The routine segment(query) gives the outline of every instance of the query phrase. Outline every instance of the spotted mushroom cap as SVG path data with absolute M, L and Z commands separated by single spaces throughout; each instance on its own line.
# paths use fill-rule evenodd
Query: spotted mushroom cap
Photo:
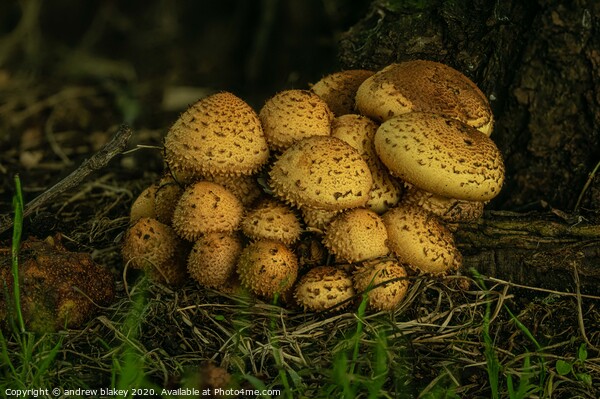
M 333 219 L 327 228 L 323 240 L 324 245 L 335 255 L 337 261 L 346 263 L 354 263 L 384 256 L 390 253 L 386 243 L 388 237 L 386 228 L 380 216 L 370 210 L 362 208 L 356 208 L 348 210 Z
M 270 299 L 274 298 L 276 294 L 284 293 L 292 287 L 296 280 L 298 271 L 298 264 L 297 259 L 293 252 L 286 246 L 280 242 L 271 240 L 260 240 L 249 244 L 244 248 L 237 262 L 237 272 L 243 285 L 257 295 Z
M 468 78 L 458 71 L 446 65 L 431 61 L 415 60 L 390 65 L 364 81 L 358 89 L 356 99 L 357 107 L 360 113 L 379 121 L 385 121 L 395 116 L 409 112 L 418 111 L 431 112 L 445 115 L 459 120 L 479 130 L 489 136 L 493 129 L 493 115 L 488 100 L 478 87 Z
M 143 190 L 134 201 L 131 206 L 130 213 L 130 222 L 132 223 L 138 220 L 143 217 L 152 218 L 156 218 L 154 207 L 155 203 L 155 197 L 158 186 L 155 184 L 153 184 Z
M 309 207 L 304 205 L 299 208 L 301 212 L 303 221 L 306 226 L 307 230 L 320 234 L 323 233 L 333 218 L 344 210 L 326 210 Z
M 500 151 L 489 137 L 477 130 L 455 119 L 436 114 L 420 112 L 413 112 L 390 119 L 382 124 L 377 131 L 374 139 L 375 149 L 381 160 L 395 176 L 426 191 L 445 197 L 474 201 L 487 201 L 499 194 L 504 180 L 504 165 Z
M 344 71 L 336 72 L 323 77 L 311 87 L 311 91 L 315 93 L 326 102 L 333 113 L 337 116 L 353 113 L 355 108 L 355 98 L 358 87 L 368 78 L 373 75 L 374 71 L 362 70 L 346 70 Z
M 253 175 L 235 176 L 216 175 L 212 176 L 206 176 L 205 180 L 213 182 L 221 185 L 229 190 L 238 197 L 244 206 L 250 206 L 260 197 L 263 192 L 255 176 Z
M 408 275 L 406 270 L 396 259 L 376 259 L 376 260 L 365 262 L 356 269 L 353 275 L 354 287 L 359 292 L 363 292 L 369 289 L 368 294 L 368 306 L 376 311 L 387 310 L 392 310 L 397 307 L 400 302 L 406 295 L 409 284 L 407 279 Z
M 160 180 L 158 184 L 158 188 L 156 192 L 156 197 L 154 207 L 156 215 L 156 219 L 165 224 L 171 225 L 174 211 L 176 205 L 184 190 L 183 186 L 178 182 L 169 174 L 165 174 Z
M 378 124 L 368 118 L 361 115 L 353 114 L 347 114 L 334 119 L 332 126 L 332 137 L 336 137 L 346 142 L 359 151 L 361 155 L 367 163 L 372 175 L 373 183 L 366 206 L 381 215 L 390 208 L 397 204 L 402 194 L 402 187 L 396 178 L 392 177 L 386 167 L 380 161 L 376 153 L 373 142 L 374 137 L 378 128 Z
M 124 262 L 137 269 L 145 269 L 150 268 L 154 265 L 160 265 L 166 262 L 173 257 L 179 247 L 179 239 L 171 227 L 151 218 L 143 217 L 135 222 L 127 231 L 124 237 L 122 249 L 122 254 Z
M 268 161 L 269 151 L 258 116 L 250 106 L 238 97 L 228 92 L 221 92 L 207 97 L 195 103 L 180 116 L 170 129 L 165 138 L 165 159 L 170 168 L 176 172 L 198 176 L 214 174 L 247 175 L 256 172 Z
M 302 232 L 302 228 L 299 220 L 295 212 L 287 205 L 275 200 L 264 200 L 255 207 L 247 212 L 242 221 L 241 226 L 243 233 L 248 237 L 254 240 L 263 239 L 268 239 L 282 242 L 287 245 L 289 245 L 298 240 Z
M 243 206 L 240 200 L 230 191 L 218 184 L 205 181 L 201 181 L 188 186 L 177 203 L 173 215 L 173 228 L 179 236 L 189 241 L 195 241 L 203 234 L 214 232 L 231 232 L 238 229 L 243 215 Z
M 243 247 L 241 239 L 238 235 L 229 233 L 209 233 L 199 238 L 195 243 L 189 255 L 187 263 L 187 269 L 191 277 L 205 287 L 214 288 L 225 286 L 231 279 L 234 274 L 238 258 L 241 253 Z
M 388 233 L 388 245 L 392 253 L 402 262 L 426 274 L 440 275 L 445 274 L 460 267 L 463 259 L 455 244 L 452 233 L 432 214 L 419 207 L 405 204 L 401 204 L 387 212 L 382 217 Z
M 296 206 L 305 206 L 327 210 L 337 210 L 362 206 L 367 202 L 372 184 L 372 176 L 367 164 L 356 149 L 339 139 L 327 136 L 314 136 L 299 141 L 286 150 L 273 164 L 269 174 L 271 187 L 276 196 Z
M 308 271 L 298 282 L 295 287 L 294 295 L 298 304 L 306 310 L 317 311 L 323 311 L 328 310 L 337 305 L 336 309 L 342 309 L 348 306 L 352 297 L 355 293 L 351 277 L 343 270 L 339 268 L 331 266 L 317 266 Z
M 281 152 L 287 149 L 294 143 L 304 138 L 314 136 L 326 136 L 330 135 L 331 123 L 334 116 L 325 102 L 317 95 L 307 90 L 292 89 L 280 92 L 268 100 L 260 111 L 259 115 L 269 147 L 275 151 Z

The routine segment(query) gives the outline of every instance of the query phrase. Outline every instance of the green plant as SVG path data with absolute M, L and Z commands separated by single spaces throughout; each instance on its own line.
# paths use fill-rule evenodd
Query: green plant
M 567 361 L 563 359 L 557 360 L 555 365 L 556 371 L 560 376 L 566 376 L 571 374 L 578 380 L 589 386 L 592 384 L 592 379 L 590 374 L 585 369 L 585 362 L 588 357 L 587 347 L 585 343 L 583 343 L 578 347 L 577 356 L 573 361 Z

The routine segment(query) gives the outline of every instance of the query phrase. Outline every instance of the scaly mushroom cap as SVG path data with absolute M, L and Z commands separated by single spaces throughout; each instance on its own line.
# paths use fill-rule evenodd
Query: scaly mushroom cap
M 261 187 L 257 181 L 256 177 L 252 175 L 244 176 L 233 176 L 216 175 L 212 176 L 208 176 L 204 179 L 221 185 L 229 190 L 238 197 L 245 207 L 253 204 L 260 196 L 263 192 Z
M 228 92 L 222 92 L 207 97 L 195 103 L 180 116 L 170 129 L 165 139 L 165 159 L 170 168 L 178 173 L 191 174 L 197 176 L 215 174 L 246 175 L 256 172 L 268 161 L 269 151 L 258 116 L 250 106 L 238 97 Z
M 354 286 L 357 292 L 362 292 L 368 290 L 368 306 L 376 311 L 389 310 L 394 310 L 406 295 L 408 289 L 407 270 L 396 260 L 373 260 L 358 266 L 353 275 Z
M 355 293 L 351 277 L 342 269 L 331 266 L 317 266 L 307 272 L 299 281 L 296 285 L 294 295 L 298 304 L 306 310 L 317 311 L 322 311 L 327 310 L 337 305 L 336 309 L 342 309 L 346 307 L 350 304 L 349 300 Z
M 321 79 L 311 87 L 311 91 L 315 93 L 326 102 L 333 113 L 337 116 L 353 113 L 355 108 L 355 98 L 358 87 L 368 78 L 373 75 L 374 72 L 366 70 L 347 70 L 336 72 L 326 76 Z
M 138 220 L 143 217 L 151 218 L 155 219 L 156 217 L 154 206 L 155 206 L 155 197 L 158 186 L 157 184 L 152 184 L 152 185 L 143 190 L 139 195 L 134 201 L 131 206 L 130 213 L 130 224 Z
M 195 241 L 203 234 L 214 232 L 232 232 L 238 229 L 243 215 L 243 206 L 241 202 L 233 193 L 222 186 L 212 182 L 202 181 L 188 186 L 182 195 L 175 208 L 173 216 L 173 228 L 179 236 L 189 241 Z
M 333 218 L 344 210 L 326 210 L 313 208 L 306 206 L 302 206 L 298 209 L 300 209 L 304 223 L 308 230 L 318 233 L 323 233 Z
M 314 136 L 328 136 L 330 132 L 330 126 L 334 116 L 325 102 L 317 95 L 307 90 L 286 90 L 277 94 L 266 102 L 259 114 L 267 141 L 271 149 L 281 152 L 285 150 L 294 143 L 304 138 Z
M 401 201 L 404 203 L 418 206 L 432 213 L 437 216 L 446 223 L 453 223 L 473 221 L 479 219 L 483 214 L 484 207 L 485 203 L 480 201 L 469 201 L 461 200 L 439 196 L 428 192 L 407 183 L 405 191 Z
M 474 201 L 487 201 L 499 194 L 504 180 L 504 165 L 500 151 L 489 137 L 475 129 L 455 119 L 431 113 L 413 112 L 390 119 L 383 123 L 376 132 L 374 140 L 375 149 L 381 160 L 394 175 L 426 191 L 445 197 Z
M 373 211 L 362 208 L 357 208 L 346 211 L 332 220 L 326 230 L 323 241 L 324 245 L 335 255 L 337 261 L 352 263 L 361 262 L 370 259 L 386 256 L 389 252 L 386 242 L 388 237 L 386 228 L 381 218 Z
M 397 204 L 402 193 L 401 186 L 389 173 L 387 169 L 380 161 L 375 151 L 373 141 L 378 125 L 370 119 L 361 115 L 353 114 L 348 114 L 334 119 L 332 126 L 332 137 L 336 137 L 346 142 L 359 151 L 361 155 L 368 165 L 372 175 L 373 183 L 366 206 L 368 208 L 380 214 L 382 214 L 390 208 Z
M 255 294 L 271 300 L 277 294 L 282 294 L 292 287 L 297 277 L 298 269 L 297 258 L 289 248 L 283 244 L 277 241 L 267 240 L 260 240 L 252 243 L 244 248 L 237 262 L 237 273 L 239 274 L 241 283 Z
M 348 144 L 339 139 L 327 136 L 314 136 L 302 140 L 294 144 L 279 157 L 273 164 L 270 173 L 270 184 L 276 196 L 299 207 L 306 206 L 313 208 L 328 210 L 338 210 L 355 207 L 364 206 L 368 200 L 372 182 L 371 173 L 367 164 L 357 151 Z
M 169 174 L 166 174 L 159 180 L 154 207 L 156 219 L 165 224 L 170 225 L 172 224 L 172 220 L 175 207 L 184 190 L 182 186 Z
M 225 286 L 232 278 L 235 273 L 236 264 L 243 247 L 242 242 L 239 236 L 235 234 L 221 233 L 210 233 L 201 237 L 195 242 L 188 258 L 187 269 L 191 277 L 205 287 L 214 288 Z
M 459 268 L 462 262 L 462 257 L 455 244 L 452 233 L 433 215 L 418 207 L 409 205 L 400 204 L 399 206 L 388 211 L 382 217 L 388 233 L 388 245 L 393 254 L 402 262 L 425 273 L 436 275 L 445 274 L 449 271 Z
M 279 241 L 287 245 L 289 245 L 298 240 L 302 232 L 301 224 L 295 212 L 287 205 L 274 200 L 265 200 L 248 212 L 242 221 L 241 226 L 243 233 L 248 237 L 254 240 L 265 239 Z
M 385 121 L 395 116 L 414 111 L 421 111 L 447 115 L 471 126 L 489 136 L 493 129 L 493 115 L 486 97 L 476 85 L 468 78 L 453 68 L 433 61 L 415 60 L 390 65 L 364 81 L 358 89 L 356 99 L 357 107 L 361 114 L 379 121 Z
M 154 219 L 142 217 L 126 231 L 122 248 L 122 254 L 124 262 L 137 269 L 146 269 L 161 265 L 170 260 L 179 248 L 179 240 L 172 228 Z

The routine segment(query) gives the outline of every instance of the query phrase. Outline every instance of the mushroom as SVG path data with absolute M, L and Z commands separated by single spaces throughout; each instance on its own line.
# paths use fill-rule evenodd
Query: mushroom
M 201 181 L 188 186 L 177 203 L 173 216 L 173 228 L 179 236 L 189 241 L 195 241 L 203 234 L 214 232 L 232 232 L 238 229 L 243 215 L 243 206 L 240 200 L 230 191 L 218 184 L 206 181 Z
M 238 259 L 237 266 L 237 272 L 243 285 L 257 295 L 268 299 L 272 299 L 278 294 L 283 294 L 290 289 L 296 280 L 298 271 L 298 264 L 297 259 L 293 252 L 286 246 L 280 242 L 271 240 L 258 240 L 246 246 Z
M 288 206 L 275 200 L 264 200 L 254 208 L 247 213 L 241 223 L 241 227 L 244 234 L 253 240 L 264 239 L 279 241 L 287 245 L 291 244 L 298 240 L 302 232 L 300 221 L 293 210 Z
M 156 219 L 165 224 L 171 225 L 174 211 L 176 205 L 184 190 L 182 186 L 169 174 L 165 174 L 160 180 L 158 184 L 158 188 L 156 192 L 155 201 L 155 209 Z
M 362 208 L 355 208 L 346 211 L 333 219 L 327 228 L 323 240 L 324 245 L 335 255 L 337 261 L 352 263 L 361 262 L 369 259 L 378 258 L 387 255 L 389 252 L 386 242 L 388 237 L 386 228 L 381 218 L 373 211 Z
M 349 305 L 355 293 L 351 277 L 343 270 L 339 268 L 331 266 L 317 266 L 307 272 L 298 282 L 295 287 L 294 295 L 298 304 L 306 310 L 317 311 L 321 311 L 330 310 L 334 307 L 341 310 Z
M 459 268 L 462 262 L 462 257 L 455 244 L 452 233 L 433 215 L 419 207 L 405 204 L 401 204 L 387 212 L 382 217 L 388 233 L 388 246 L 392 252 L 400 261 L 426 274 L 441 275 Z
M 446 65 L 432 61 L 414 60 L 390 65 L 364 81 L 358 89 L 356 97 L 356 105 L 361 114 L 379 121 L 385 121 L 393 117 L 409 112 L 418 111 L 431 112 L 448 116 L 459 120 L 479 130 L 489 136 L 493 129 L 493 115 L 487 98 L 471 80 L 458 71 Z
M 378 128 L 377 124 L 368 118 L 361 115 L 353 114 L 348 114 L 334 119 L 332 126 L 332 131 L 331 136 L 336 137 L 350 144 L 353 148 L 357 149 L 368 165 L 373 179 L 373 183 L 366 206 L 381 215 L 390 208 L 397 204 L 402 193 L 400 184 L 391 176 L 386 167 L 382 164 L 377 155 L 373 143 L 373 139 Z
M 381 160 L 394 175 L 426 191 L 445 197 L 473 201 L 487 201 L 499 194 L 504 180 L 504 165 L 500 151 L 490 138 L 476 129 L 457 120 L 437 114 L 422 112 L 412 112 L 389 119 L 378 128 L 374 140 L 375 149 Z
M 221 185 L 229 190 L 238 197 L 244 206 L 250 206 L 260 197 L 263 192 L 262 189 L 254 175 L 235 176 L 219 175 L 215 175 L 213 176 L 206 176 L 205 180 L 213 182 Z
M 354 288 L 359 292 L 367 291 L 368 302 L 368 306 L 376 311 L 389 310 L 394 310 L 406 295 L 408 288 L 408 275 L 406 269 L 395 259 L 378 259 L 365 262 L 356 269 L 353 275 Z
M 131 206 L 130 213 L 130 222 L 132 223 L 143 217 L 156 218 L 155 209 L 154 210 L 155 202 L 155 197 L 158 186 L 155 184 L 153 184 L 143 190 L 134 201 Z
M 307 206 L 303 205 L 299 207 L 301 212 L 303 220 L 306 226 L 307 230 L 316 233 L 322 234 L 333 218 L 344 210 L 326 210 L 314 208 Z
M 339 139 L 327 136 L 314 136 L 299 141 L 286 150 L 273 164 L 269 174 L 271 187 L 276 196 L 296 206 L 303 206 L 332 211 L 355 207 L 364 206 L 368 200 L 372 182 L 372 177 L 368 166 L 356 149 Z
M 182 174 L 186 176 L 199 176 L 218 174 L 241 175 L 249 175 L 259 170 L 269 159 L 269 151 L 257 113 L 247 103 L 231 93 L 221 92 L 207 97 L 195 103 L 182 114 L 173 125 L 166 136 L 164 144 L 166 162 L 174 175 Z
M 355 98 L 358 87 L 368 78 L 373 75 L 374 72 L 366 70 L 346 70 L 344 71 L 336 72 L 328 75 L 322 78 L 311 87 L 311 91 L 315 93 L 327 103 L 329 107 L 336 117 L 347 114 L 353 113 L 355 108 Z
M 209 233 L 199 238 L 195 243 L 189 255 L 187 263 L 187 268 L 189 275 L 202 285 L 211 288 L 217 288 L 225 286 L 232 278 L 235 273 L 236 264 L 243 247 L 242 242 L 239 236 L 235 234 L 215 232 L 217 233 Z
M 260 111 L 259 115 L 269 147 L 275 151 L 282 152 L 294 143 L 304 138 L 314 136 L 326 136 L 330 135 L 331 123 L 334 116 L 325 102 L 317 95 L 307 90 L 287 90 L 278 93 L 267 101 Z

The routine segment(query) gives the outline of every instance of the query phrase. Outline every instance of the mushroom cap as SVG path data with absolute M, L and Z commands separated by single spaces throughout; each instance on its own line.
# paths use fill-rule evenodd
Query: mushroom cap
M 199 176 L 210 174 L 248 175 L 256 172 L 268 161 L 269 151 L 257 114 L 247 103 L 231 93 L 221 92 L 202 99 L 191 106 L 180 116 L 170 129 L 165 138 L 165 159 L 170 168 L 176 171 Z
M 406 269 L 396 260 L 390 259 L 384 260 L 378 259 L 371 261 L 365 262 L 356 269 L 353 275 L 354 286 L 357 292 L 362 292 L 370 288 L 367 295 L 369 307 L 377 311 L 386 310 L 392 310 L 397 307 L 400 302 L 406 295 L 409 284 L 407 279 L 408 275 Z M 384 282 L 391 281 L 388 283 Z
M 312 230 L 314 232 L 324 232 L 329 224 L 333 218 L 344 210 L 326 210 L 313 208 L 306 206 L 302 206 L 298 209 L 300 209 L 304 223 L 308 230 Z
M 123 240 L 122 253 L 123 259 L 125 263 L 129 263 L 133 268 L 140 269 L 148 269 L 162 265 L 172 259 L 179 248 L 179 239 L 171 227 L 151 218 L 142 217 L 135 222 L 127 231 Z
M 325 102 L 317 95 L 307 90 L 292 89 L 283 91 L 278 93 L 267 101 L 259 113 L 265 136 L 270 148 L 276 151 L 282 152 L 296 142 L 304 138 L 314 136 L 328 136 L 330 132 L 330 126 L 334 116 Z
M 237 273 L 239 274 L 241 283 L 257 295 L 270 299 L 274 298 L 276 294 L 283 293 L 290 289 L 296 280 L 298 271 L 298 266 L 297 259 L 293 252 L 286 246 L 280 242 L 271 240 L 260 240 L 249 244 L 243 250 L 237 262 Z
M 357 91 L 356 104 L 360 113 L 379 121 L 385 121 L 395 116 L 414 111 L 420 111 L 444 114 L 461 121 L 481 131 L 489 136 L 493 129 L 493 115 L 488 100 L 478 87 L 468 78 L 458 71 L 446 65 L 432 61 L 414 60 L 390 65 L 364 81 Z
M 253 240 L 264 239 L 279 241 L 287 245 L 289 245 L 298 240 L 302 232 L 302 228 L 299 220 L 295 212 L 287 205 L 275 200 L 264 200 L 246 214 L 241 223 L 241 227 L 244 234 Z
M 455 119 L 432 113 L 413 112 L 390 119 L 382 124 L 375 134 L 374 143 L 377 154 L 393 175 L 426 191 L 445 197 L 475 201 L 487 201 L 499 194 L 504 180 L 504 166 L 501 153 L 493 141 L 483 133 Z
M 173 215 L 173 228 L 179 236 L 189 241 L 195 241 L 203 234 L 214 232 L 232 232 L 238 229 L 243 215 L 243 206 L 240 200 L 230 191 L 218 184 L 206 181 L 201 181 L 188 186 L 177 203 Z
M 347 301 L 355 294 L 351 277 L 342 269 L 331 266 L 317 266 L 307 272 L 298 282 L 295 287 L 294 295 L 298 304 L 306 310 L 317 311 L 321 311 L 328 310 L 337 305 L 339 310 L 348 306 L 351 301 Z M 346 300 L 345 304 L 339 305 Z
M 132 223 L 143 217 L 152 218 L 156 218 L 155 209 L 154 210 L 155 202 L 155 197 L 158 186 L 157 184 L 153 184 L 143 190 L 134 201 L 131 206 L 130 213 L 130 223 Z
M 368 199 L 372 183 L 372 176 L 367 164 L 356 149 L 339 139 L 327 136 L 314 136 L 299 141 L 286 150 L 273 164 L 270 173 L 270 184 L 276 196 L 299 207 L 304 206 L 326 210 L 338 210 L 355 207 L 364 206 Z
M 187 263 L 187 269 L 191 277 L 205 287 L 214 288 L 225 286 L 235 274 L 235 270 L 238 258 L 243 248 L 241 239 L 237 234 L 223 233 L 209 233 L 197 239 L 189 255 Z
M 368 78 L 373 75 L 374 71 L 362 70 L 346 70 L 333 73 L 323 77 L 311 87 L 311 91 L 315 93 L 326 102 L 333 113 L 337 116 L 353 113 L 355 108 L 355 98 L 358 87 Z
M 350 263 L 361 262 L 370 259 L 386 256 L 389 252 L 386 242 L 388 237 L 386 228 L 381 218 L 373 211 L 362 208 L 357 208 L 348 210 L 333 219 L 327 228 L 323 240 L 324 245 L 336 256 L 336 260 Z
M 204 179 L 221 185 L 229 190 L 238 197 L 244 206 L 249 206 L 260 197 L 263 192 L 262 189 L 254 175 L 235 176 L 216 175 L 212 176 L 208 176 Z
M 396 205 L 401 197 L 402 191 L 400 184 L 392 177 L 387 169 L 381 162 L 376 153 L 373 142 L 374 137 L 378 128 L 378 124 L 365 116 L 354 114 L 347 114 L 334 119 L 332 126 L 332 131 L 331 136 L 336 137 L 346 142 L 359 151 L 361 155 L 368 165 L 372 175 L 373 183 L 366 206 L 381 215 L 390 208 Z
M 392 252 L 401 262 L 428 274 L 438 275 L 445 274 L 449 271 L 459 268 L 462 262 L 462 257 L 455 244 L 452 233 L 433 215 L 421 208 L 411 205 L 402 204 L 386 212 L 382 217 L 388 233 L 388 246 Z
M 174 211 L 176 205 L 184 190 L 182 186 L 169 174 L 165 174 L 160 180 L 158 184 L 158 188 L 156 192 L 154 208 L 156 216 L 156 219 L 165 224 L 171 225 Z

